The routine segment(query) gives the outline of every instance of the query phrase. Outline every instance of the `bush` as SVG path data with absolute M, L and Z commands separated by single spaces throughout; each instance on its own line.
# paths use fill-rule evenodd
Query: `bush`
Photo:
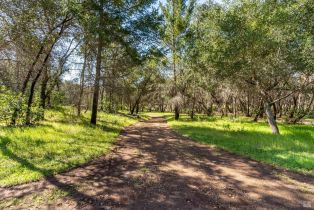
M 27 99 L 22 97 L 18 94 L 4 87 L 0 87 L 0 124 L 5 125 L 9 125 L 11 122 L 14 111 L 16 114 L 15 118 L 16 120 L 16 124 L 24 124 L 25 122 L 25 116 L 27 105 L 26 100 Z M 38 103 L 39 101 L 37 96 L 34 101 L 33 106 L 31 110 L 31 122 L 34 123 L 44 118 L 44 111 L 41 107 L 40 109 Z
M 0 122 L 1 124 L 5 123 L 6 125 L 10 120 L 13 112 L 14 106 L 15 108 L 18 104 L 17 99 L 16 101 L 16 96 L 13 92 L 9 90 L 4 87 L 0 86 Z

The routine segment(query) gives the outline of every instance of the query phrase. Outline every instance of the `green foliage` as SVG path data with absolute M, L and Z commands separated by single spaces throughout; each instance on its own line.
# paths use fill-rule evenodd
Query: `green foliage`
M 0 125 L 9 125 L 11 121 L 13 113 L 14 113 L 15 109 L 17 110 L 16 115 L 17 125 L 24 124 L 25 122 L 25 115 L 27 107 L 25 102 L 27 98 L 23 97 L 19 97 L 16 92 L 13 92 L 3 87 L 0 90 Z M 36 96 L 34 105 L 31 110 L 31 123 L 35 123 L 43 119 L 44 117 L 44 111 L 43 109 L 39 107 L 39 98 L 37 97 Z
M 84 39 L 93 39 L 99 35 L 103 38 L 101 39 L 108 48 L 111 43 L 118 43 L 122 48 L 126 50 L 129 56 L 136 60 L 142 55 L 143 55 L 150 51 L 153 44 L 157 40 L 159 15 L 158 15 L 157 10 L 152 7 L 155 0 L 127 1 L 115 1 L 93 0 L 87 0 L 82 3 L 75 0 L 71 0 L 69 5 L 70 9 L 76 16 L 76 17 L 84 31 L 89 34 Z M 103 14 L 103 19 L 100 18 L 101 11 Z M 142 44 L 143 40 L 145 40 L 145 44 Z
M 112 145 L 122 128 L 136 122 L 136 119 L 131 118 L 124 116 L 101 113 L 99 115 L 99 126 L 91 126 L 88 121 L 89 111 L 80 118 L 76 117 L 70 108 L 59 108 L 59 110 L 47 111 L 46 118 L 49 120 L 41 121 L 38 126 L 30 127 L 0 127 L 0 186 L 19 184 L 40 179 L 41 177 L 57 173 L 82 164 L 94 158 L 107 153 L 110 149 Z
M 289 97 L 293 92 L 303 93 L 307 99 L 313 91 L 313 75 L 314 71 L 312 67 L 313 61 L 313 44 L 314 37 L 313 28 L 313 2 L 308 0 L 300 1 L 266 1 L 244 0 L 236 0 L 227 5 L 220 5 L 209 2 L 198 8 L 193 26 L 194 38 L 187 57 L 185 60 L 190 61 L 194 75 L 200 74 L 199 78 L 207 78 L 205 84 L 212 93 L 227 86 L 235 90 L 229 91 L 235 96 L 248 90 L 264 104 L 275 104 Z M 276 122 L 273 118 L 273 113 L 268 111 L 267 115 L 272 128 L 276 128 Z M 197 79 L 197 85 L 204 87 L 202 79 Z M 277 129 L 273 133 L 280 133 Z
M 63 105 L 65 100 L 65 92 L 63 91 L 60 91 L 56 92 L 52 92 L 51 99 L 51 103 L 54 107 L 58 107 Z
M 211 118 L 203 116 L 198 116 L 195 120 L 191 120 L 187 117 L 185 117 L 179 121 L 175 121 L 170 118 L 168 124 L 181 134 L 189 137 L 199 142 L 216 146 L 238 154 L 244 155 L 257 160 L 308 174 L 314 176 L 314 127 L 311 125 L 290 125 L 280 124 L 281 134 L 280 136 L 275 136 L 271 134 L 266 123 L 265 122 L 253 123 L 245 118 L 234 119 L 224 118 Z
M 0 86 L 0 124 L 3 123 L 7 124 L 10 121 L 13 110 L 12 107 L 18 106 L 17 105 L 14 99 L 16 97 L 14 93 L 10 91 L 6 88 L 2 86 Z
M 160 4 L 164 17 L 165 21 L 164 22 L 164 42 L 172 48 L 177 48 L 177 50 L 181 48 L 182 46 L 182 41 L 184 37 L 188 32 L 190 24 L 191 19 L 196 1 L 195 0 L 191 0 L 187 2 L 186 0 L 167 0 L 166 5 Z
M 290 77 L 296 74 L 311 70 L 310 65 L 312 59 L 306 58 L 312 45 L 314 36 L 312 32 L 313 28 L 309 23 L 313 18 L 313 13 L 309 14 L 313 9 L 313 5 L 308 1 L 258 1 L 240 0 L 236 4 L 232 4 L 226 9 L 217 5 L 207 5 L 200 8 L 197 18 L 197 24 L 198 35 L 197 46 L 201 56 L 200 60 L 206 66 L 211 66 L 216 71 L 216 75 L 224 78 L 228 78 L 238 83 L 245 82 L 254 84 L 258 83 L 260 89 L 265 89 L 272 86 L 276 83 L 286 82 L 283 78 Z M 306 19 L 310 21 L 303 21 Z

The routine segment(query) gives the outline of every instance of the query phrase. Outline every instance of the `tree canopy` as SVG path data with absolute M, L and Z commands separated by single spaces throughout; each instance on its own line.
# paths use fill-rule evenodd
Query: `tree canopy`
M 45 109 L 65 105 L 76 107 L 78 116 L 84 110 L 92 109 L 91 124 L 97 124 L 97 111 L 116 112 L 127 109 L 133 115 L 143 110 L 174 111 L 175 119 L 179 119 L 181 113 L 187 113 L 193 118 L 196 112 L 211 115 L 231 116 L 244 115 L 256 121 L 265 115 L 273 133 L 279 134 L 277 123 L 278 119 L 291 123 L 297 123 L 305 117 L 313 116 L 314 26 L 314 6 L 312 0 L 288 1 L 235 0 L 220 3 L 212 1 L 201 3 L 194 0 L 169 0 L 160 2 L 153 0 L 117 0 L 113 1 L 101 0 L 66 0 L 62 1 L 42 0 L 34 1 L 0 0 L 0 88 L 1 118 L 9 125 L 32 124 L 43 118 Z

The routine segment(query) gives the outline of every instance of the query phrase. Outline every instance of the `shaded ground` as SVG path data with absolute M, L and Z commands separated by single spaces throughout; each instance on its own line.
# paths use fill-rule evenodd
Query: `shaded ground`
M 210 147 L 196 143 L 177 134 L 169 128 L 162 118 L 153 118 L 152 120 L 146 121 L 127 128 L 121 136 L 115 148 L 110 155 L 91 162 L 81 167 L 62 174 L 50 177 L 43 181 L 7 188 L 0 188 L 0 199 L 7 200 L 28 196 L 38 192 L 42 194 L 48 190 L 61 190 L 66 193 L 55 199 L 42 198 L 41 202 L 35 203 L 31 199 L 13 203 L 19 207 L 12 206 L 8 208 L 30 208 L 34 207 L 42 209 L 172 209 L 207 209 L 220 208 L 225 209 L 229 208 L 264 209 L 291 209 L 314 208 L 314 179 L 303 175 L 288 172 Z M 16 161 L 28 161 L 15 156 Z M 29 165 L 34 170 L 41 170 Z

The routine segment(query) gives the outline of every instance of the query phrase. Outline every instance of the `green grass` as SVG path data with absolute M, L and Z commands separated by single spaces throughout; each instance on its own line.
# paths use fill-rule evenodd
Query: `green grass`
M 172 116 L 172 113 L 170 112 L 140 112 L 140 116 L 156 117 L 165 117 Z
M 45 176 L 57 173 L 82 164 L 109 151 L 112 145 L 122 128 L 136 122 L 138 120 L 125 116 L 99 113 L 97 126 L 93 126 L 89 124 L 89 119 L 90 113 L 84 114 L 81 118 L 75 117 L 74 113 L 71 115 L 71 109 L 64 108 L 57 111 L 47 111 L 46 116 L 46 120 L 39 123 L 39 125 L 32 127 L 0 127 L 0 186 L 5 186 L 19 184 L 37 180 Z
M 249 119 L 241 118 L 235 120 L 228 118 L 221 118 L 198 116 L 195 120 L 191 120 L 186 116 L 182 116 L 179 121 L 174 121 L 173 118 L 168 118 L 169 125 L 182 135 L 189 137 L 199 142 L 216 146 L 238 154 L 244 155 L 256 160 L 283 167 L 291 170 L 305 173 L 314 176 L 314 125 L 294 125 L 280 124 L 279 127 L 282 135 L 272 135 L 267 123 L 263 122 L 255 123 L 251 122 Z

